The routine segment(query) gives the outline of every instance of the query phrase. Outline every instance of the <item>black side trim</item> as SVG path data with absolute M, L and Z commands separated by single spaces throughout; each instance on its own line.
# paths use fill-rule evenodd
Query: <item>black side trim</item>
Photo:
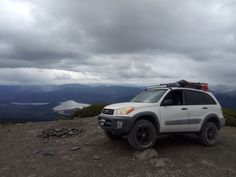
M 198 124 L 202 121 L 201 120 L 200 118 L 197 118 L 193 119 L 188 119 L 174 120 L 167 121 L 166 120 L 165 125 L 178 125 L 193 124 Z
M 189 119 L 189 124 L 198 124 L 202 121 L 201 120 L 200 118 L 196 118 L 194 119 Z
M 181 125 L 188 124 L 188 119 L 183 119 L 179 120 L 173 120 L 167 121 L 166 120 L 165 125 Z

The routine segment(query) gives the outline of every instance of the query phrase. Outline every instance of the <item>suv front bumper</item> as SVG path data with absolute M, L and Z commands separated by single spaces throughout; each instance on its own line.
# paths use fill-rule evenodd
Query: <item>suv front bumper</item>
M 100 114 L 98 117 L 98 123 L 101 128 L 108 132 L 112 132 L 110 133 L 115 134 L 124 135 L 129 133 L 131 129 L 133 124 L 133 120 L 132 117 L 118 116 L 112 116 L 104 115 Z

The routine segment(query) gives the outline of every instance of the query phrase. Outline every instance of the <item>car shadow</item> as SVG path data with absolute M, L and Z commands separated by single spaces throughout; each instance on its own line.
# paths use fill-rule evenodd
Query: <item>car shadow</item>
M 202 147 L 197 136 L 192 134 L 180 134 L 176 133 L 178 134 L 174 134 L 162 135 L 158 136 L 157 140 L 153 148 L 157 150 L 167 149 L 171 149 L 189 147 Z M 114 140 L 109 142 L 112 143 L 114 147 L 118 148 L 119 149 L 129 150 L 132 149 L 129 144 L 127 140 L 127 136 L 126 138 L 118 139 L 114 141 Z
M 197 136 L 192 134 L 184 134 L 178 133 L 176 134 L 162 135 L 158 136 L 156 143 L 154 147 L 158 149 L 167 148 L 174 148 L 180 146 L 182 147 L 187 146 L 200 146 L 200 144 L 199 140 Z

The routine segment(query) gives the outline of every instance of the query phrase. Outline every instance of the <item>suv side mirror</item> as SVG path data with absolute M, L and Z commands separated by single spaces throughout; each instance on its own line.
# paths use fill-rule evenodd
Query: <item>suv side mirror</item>
M 173 100 L 171 99 L 166 99 L 162 102 L 162 106 L 166 106 L 173 105 Z

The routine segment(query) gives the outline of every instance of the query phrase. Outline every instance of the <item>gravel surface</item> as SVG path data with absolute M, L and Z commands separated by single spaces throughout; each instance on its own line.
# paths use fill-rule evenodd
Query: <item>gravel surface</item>
M 204 147 L 199 144 L 197 138 L 192 135 L 180 135 L 162 136 L 158 138 L 156 145 L 153 149 L 143 152 L 136 151 L 131 148 L 125 139 L 112 141 L 105 136 L 103 132 L 97 125 L 96 118 L 87 118 L 78 120 L 68 120 L 49 122 L 32 123 L 0 126 L 0 177 L 96 177 L 157 177 L 162 176 L 170 177 L 183 176 L 202 177 L 210 176 L 219 177 L 225 176 L 232 177 L 236 177 L 236 128 L 230 127 L 225 127 L 220 131 L 218 143 L 216 147 Z M 71 136 L 50 136 L 50 138 L 43 138 L 39 136 L 44 132 L 58 132 L 62 130 L 68 134 L 68 130 L 78 130 Z

